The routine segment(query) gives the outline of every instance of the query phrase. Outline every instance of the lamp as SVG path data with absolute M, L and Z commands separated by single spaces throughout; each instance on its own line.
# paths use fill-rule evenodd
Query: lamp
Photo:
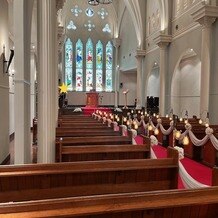
M 199 124 L 201 124 L 205 125 L 206 128 L 209 127 L 209 112 L 206 110 L 204 110 L 200 115 Z M 203 115 L 205 111 L 206 112 L 206 116 L 203 120 Z
M 100 4 L 110 4 L 114 1 L 112 0 L 88 0 L 88 4 L 93 5 L 91 6 L 96 6 Z
M 6 60 L 5 55 L 5 46 L 3 46 L 3 51 L 2 55 L 3 63 L 3 71 L 4 73 L 8 73 L 10 65 L 14 56 L 14 50 L 11 49 L 10 52 L 11 50 L 10 56 L 8 61 Z
M 182 141 L 183 145 L 188 145 L 189 144 L 189 140 L 188 136 L 185 136 Z
M 124 105 L 123 109 L 128 109 L 127 104 L 127 95 L 129 91 L 128 88 L 125 92 L 124 90 L 123 93 L 125 97 L 125 107 Z

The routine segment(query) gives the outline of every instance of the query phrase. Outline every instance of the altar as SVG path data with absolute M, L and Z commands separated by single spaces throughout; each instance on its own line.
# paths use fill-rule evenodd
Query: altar
M 89 92 L 85 94 L 87 95 L 86 102 L 86 106 L 89 107 L 98 107 L 98 100 L 99 94 L 96 92 Z

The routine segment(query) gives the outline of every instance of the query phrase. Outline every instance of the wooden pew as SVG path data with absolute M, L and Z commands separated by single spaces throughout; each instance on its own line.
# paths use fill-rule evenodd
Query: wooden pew
M 169 154 L 169 158 L 163 159 L 125 160 L 94 161 L 67 163 L 45 164 L 14 166 L 1 167 L 0 176 L 0 202 L 22 201 L 44 199 L 71 197 L 80 196 L 110 194 L 134 192 L 140 192 L 154 190 L 174 189 L 177 188 L 178 180 L 178 153 L 172 150 Z
M 64 122 L 58 124 L 59 127 L 76 127 L 80 128 L 80 127 L 85 125 L 91 127 L 95 126 L 99 126 L 101 127 L 105 126 L 102 122 L 88 123 L 74 122 L 65 122 L 63 123 Z
M 77 129 L 65 128 L 59 128 L 61 127 L 56 128 L 56 137 L 76 137 L 80 136 L 84 137 L 91 136 L 117 136 L 122 135 L 121 129 L 120 131 L 115 131 L 111 128 L 108 127 L 103 129 L 95 128 L 95 126 L 91 127 L 93 128 L 86 129 L 82 129 L 78 128 Z
M 0 213 L 2 218 L 13 217 L 19 218 L 48 217 L 63 217 L 86 218 L 170 218 L 168 217 L 177 218 L 177 217 L 184 218 L 188 217 L 191 218 L 216 218 L 218 214 L 218 187 L 212 187 L 212 188 L 188 190 L 172 190 L 154 191 L 138 193 L 128 193 L 122 194 L 79 197 L 63 198 L 59 199 L 41 200 L 40 201 L 5 203 L 0 206 Z
M 120 144 L 127 145 L 131 145 L 132 143 L 132 135 L 130 134 L 127 135 L 129 136 L 96 136 L 78 137 L 72 137 L 56 138 L 56 160 L 59 160 L 62 152 L 62 147 L 65 146 L 79 146 L 98 145 L 116 145 Z
M 56 158 L 56 162 L 66 162 L 85 161 L 106 160 L 111 160 L 132 159 L 143 159 L 150 158 L 150 146 L 149 144 L 145 145 L 122 145 L 118 144 L 120 145 L 103 145 L 81 146 L 63 146 L 59 148 L 59 154 L 57 154 Z

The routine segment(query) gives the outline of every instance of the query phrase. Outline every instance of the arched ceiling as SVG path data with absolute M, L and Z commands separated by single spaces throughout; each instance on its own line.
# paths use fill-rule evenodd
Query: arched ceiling
M 90 36 L 92 37 L 96 36 L 100 39 L 103 38 L 107 39 L 114 38 L 114 36 L 117 31 L 117 13 L 115 9 L 117 2 L 115 1 L 111 4 L 108 5 L 100 4 L 97 6 L 93 6 L 89 5 L 87 0 L 67 0 L 63 8 L 62 13 L 66 34 L 72 38 L 86 38 Z

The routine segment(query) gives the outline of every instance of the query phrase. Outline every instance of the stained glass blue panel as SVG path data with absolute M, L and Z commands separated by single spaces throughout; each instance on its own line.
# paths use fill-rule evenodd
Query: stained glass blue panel
M 81 40 L 79 39 L 76 44 L 76 91 L 82 91 L 83 89 L 83 44 Z
M 103 45 L 100 40 L 99 40 L 96 46 L 96 91 L 103 91 Z
M 93 44 L 91 39 L 89 38 L 86 44 L 86 91 L 89 91 L 93 89 Z
M 113 87 L 113 82 L 112 84 L 113 79 L 112 75 L 113 63 L 113 46 L 111 42 L 109 41 L 106 46 L 106 82 L 105 86 L 106 84 L 105 90 L 108 91 L 112 91 Z
M 70 39 L 69 38 L 66 40 L 65 47 L 65 83 L 68 87 L 68 90 L 71 91 L 73 90 L 72 83 L 72 75 L 73 59 L 73 45 Z

